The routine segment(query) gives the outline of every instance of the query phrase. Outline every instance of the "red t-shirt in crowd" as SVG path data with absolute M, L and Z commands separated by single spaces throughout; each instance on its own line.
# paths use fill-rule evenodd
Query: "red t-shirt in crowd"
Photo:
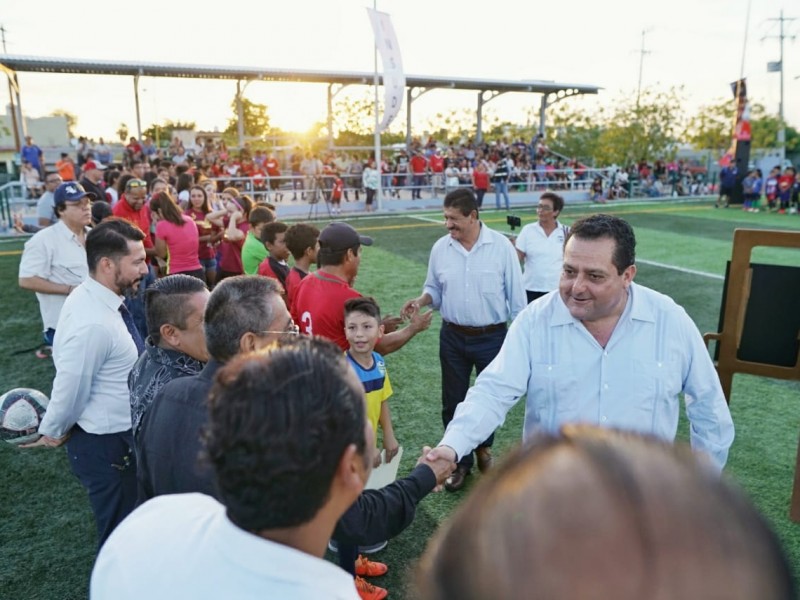
M 186 213 L 193 221 L 196 225 L 198 233 L 198 238 L 203 236 L 212 235 L 216 228 L 211 222 L 206 219 L 206 214 L 201 210 L 193 208 L 187 208 Z M 206 241 L 198 241 L 198 258 L 204 260 L 216 257 L 216 250 L 213 244 Z
M 427 161 L 422 155 L 416 154 L 410 159 L 410 162 L 412 173 L 419 174 L 424 174 L 427 166 Z
M 432 172 L 437 173 L 442 173 L 444 170 L 444 157 L 440 156 L 441 155 L 434 154 L 429 159 Z
M 199 238 L 198 230 L 192 218 L 187 215 L 182 215 L 184 225 L 180 226 L 163 219 L 158 221 L 156 225 L 156 237 L 165 241 L 169 250 L 168 267 L 168 274 L 184 273 L 198 270 L 202 268 L 198 258 Z
M 778 193 L 783 200 L 788 200 L 790 197 L 791 190 L 795 181 L 795 177 L 796 176 L 784 173 L 778 177 L 777 185 L 778 189 Z
M 151 226 L 150 211 L 148 205 L 143 205 L 139 211 L 134 211 L 128 203 L 123 194 L 117 203 L 113 206 L 112 211 L 113 215 L 126 220 L 135 225 L 145 234 L 145 238 L 143 242 L 145 248 L 153 248 L 154 244 L 151 235 Z
M 274 158 L 265 160 L 264 166 L 268 175 L 272 177 L 280 176 L 281 173 L 278 161 Z
M 220 246 L 220 253 L 219 270 L 235 274 L 244 274 L 241 255 L 241 251 L 249 229 L 249 222 L 245 219 L 241 222 L 237 223 L 237 228 L 246 235 L 240 240 L 233 242 L 224 238 Z M 229 219 L 226 215 L 224 221 L 224 225 L 227 230 Z
M 322 270 L 318 270 L 304 278 L 297 289 L 296 295 L 291 304 L 291 315 L 304 334 L 311 335 L 318 335 L 333 341 L 344 351 L 348 350 L 349 345 L 346 339 L 344 329 L 344 303 L 349 299 L 362 296 L 344 280 Z
M 473 178 L 474 188 L 481 190 L 488 190 L 489 186 L 489 176 L 488 172 L 483 172 L 475 171 L 473 174 Z

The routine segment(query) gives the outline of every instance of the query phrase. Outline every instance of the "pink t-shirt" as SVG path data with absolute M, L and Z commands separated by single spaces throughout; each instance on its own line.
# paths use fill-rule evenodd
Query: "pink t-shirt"
M 166 220 L 159 220 L 156 226 L 156 237 L 165 241 L 169 250 L 168 269 L 169 274 L 179 273 L 198 270 L 202 268 L 198 258 L 199 236 L 197 228 L 193 220 L 188 215 L 182 215 L 184 226 L 178 226 Z

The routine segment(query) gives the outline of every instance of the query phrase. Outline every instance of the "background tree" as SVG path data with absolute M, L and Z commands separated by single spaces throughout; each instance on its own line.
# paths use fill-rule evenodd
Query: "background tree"
M 603 108 L 592 114 L 582 111 L 571 105 L 567 101 L 563 101 L 552 108 L 548 114 L 550 125 L 546 131 L 545 142 L 549 149 L 564 156 L 574 158 L 583 164 L 594 165 L 601 132 L 603 128 L 601 123 L 604 116 Z
M 672 157 L 676 153 L 681 133 L 684 129 L 682 122 L 682 88 L 673 88 L 666 91 L 658 91 L 652 88 L 644 89 L 637 105 L 635 94 L 621 94 L 603 117 L 599 117 L 602 127 L 594 154 L 598 164 L 604 165 L 617 164 L 629 164 L 640 159 L 653 160 Z
M 720 154 L 730 146 L 733 126 L 733 101 L 719 99 L 713 104 L 701 106 L 697 114 L 689 118 L 683 138 L 696 149 L 707 149 L 714 150 L 716 154 Z
M 57 109 L 52 112 L 50 116 L 63 116 L 67 122 L 67 126 L 68 136 L 71 138 L 76 138 L 75 129 L 77 125 L 78 121 L 77 116 L 63 109 Z
M 374 142 L 375 115 L 374 92 L 365 91 L 360 95 L 350 95 L 343 98 L 334 104 L 332 114 L 334 141 L 337 146 L 372 146 Z M 406 140 L 402 122 L 398 119 L 390 127 L 388 131 L 382 132 L 381 137 L 382 144 L 400 143 Z M 321 122 L 320 131 L 327 134 L 327 126 Z M 380 101 L 378 107 L 381 115 L 383 110 L 383 105 Z
M 609 103 L 610 107 L 587 110 L 569 100 L 563 100 L 549 110 L 545 141 L 549 149 L 556 153 L 588 165 L 599 166 L 614 164 L 626 165 L 643 158 L 650 160 L 674 155 L 683 134 L 681 89 L 672 88 L 666 91 L 659 91 L 651 88 L 643 90 L 637 105 L 635 94 L 621 93 Z
M 425 127 L 435 138 L 448 143 L 460 144 L 467 143 L 470 139 L 474 140 L 477 132 L 477 126 L 475 110 L 468 108 L 451 109 L 445 112 L 440 112 L 426 122 Z M 484 115 L 483 126 L 485 139 L 487 135 L 487 128 L 490 132 L 497 125 L 499 120 L 488 110 Z
M 360 136 L 372 136 L 374 131 L 374 97 L 370 97 L 369 93 L 365 93 L 360 96 L 351 95 L 342 99 L 334 104 L 332 113 L 334 134 L 337 138 L 346 132 Z
M 246 98 L 242 98 L 242 102 L 244 126 L 243 128 L 245 137 L 252 138 L 262 138 L 270 133 L 270 122 L 267 105 L 252 102 Z M 233 112 L 233 118 L 229 119 L 227 128 L 224 133 L 228 136 L 236 136 L 238 133 L 238 116 L 236 99 L 235 96 L 231 104 Z
M 194 130 L 196 127 L 196 123 L 192 121 L 187 122 L 179 121 L 174 121 L 167 119 L 160 124 L 153 124 L 142 132 L 142 136 L 152 138 L 158 146 L 163 141 L 168 142 L 172 139 L 174 130 Z
M 751 147 L 760 149 L 777 148 L 778 144 L 779 116 L 776 114 L 769 114 L 765 106 L 759 103 L 751 103 L 751 130 L 752 134 Z M 786 151 L 789 153 L 800 151 L 800 136 L 798 136 L 798 131 L 789 125 L 785 125 L 785 137 Z
M 712 149 L 719 155 L 730 146 L 733 130 L 734 100 L 720 99 L 713 104 L 702 106 L 697 113 L 688 120 L 685 139 L 697 149 Z M 779 120 L 777 114 L 770 114 L 762 103 L 752 102 L 750 106 L 751 128 L 752 135 L 751 144 L 752 149 L 769 149 L 777 147 Z M 800 151 L 800 136 L 794 127 L 786 125 L 786 149 L 789 153 Z

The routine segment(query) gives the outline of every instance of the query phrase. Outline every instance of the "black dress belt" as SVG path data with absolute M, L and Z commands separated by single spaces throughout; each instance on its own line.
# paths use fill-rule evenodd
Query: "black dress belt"
M 467 336 L 477 336 L 485 334 L 492 333 L 506 329 L 507 326 L 505 322 L 483 326 L 467 326 L 455 324 L 444 320 L 445 325 L 455 331 Z

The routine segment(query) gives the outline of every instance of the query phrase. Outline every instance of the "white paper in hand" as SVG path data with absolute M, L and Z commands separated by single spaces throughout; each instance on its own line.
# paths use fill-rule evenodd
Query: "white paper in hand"
M 385 450 L 381 450 L 381 465 L 373 470 L 364 489 L 380 489 L 396 480 L 399 465 L 403 455 L 403 447 L 400 446 L 397 453 L 393 458 L 391 462 L 387 464 L 385 460 Z

